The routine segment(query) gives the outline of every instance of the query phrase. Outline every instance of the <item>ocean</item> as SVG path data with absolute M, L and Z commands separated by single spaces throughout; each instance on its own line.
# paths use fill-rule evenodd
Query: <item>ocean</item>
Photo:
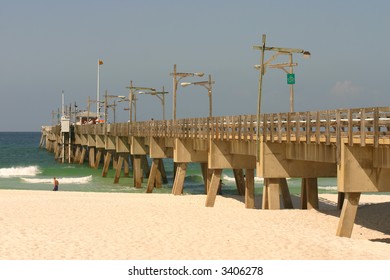
M 141 188 L 135 188 L 133 185 L 133 180 L 130 169 L 130 177 L 124 177 L 122 173 L 119 184 L 113 184 L 115 171 L 110 169 L 106 177 L 101 177 L 102 166 L 98 169 L 94 169 L 89 167 L 87 162 L 81 165 L 77 164 L 62 163 L 55 161 L 53 153 L 49 152 L 44 148 L 39 148 L 41 132 L 0 132 L 0 189 L 43 190 L 51 191 L 53 187 L 53 176 L 59 180 L 59 191 L 66 191 L 95 192 L 123 192 L 127 193 L 146 192 L 147 179 L 145 177 Z M 188 165 L 184 186 L 184 194 L 204 194 L 204 189 L 203 179 L 201 173 L 200 165 L 196 163 L 192 163 Z M 222 194 L 229 195 L 237 194 L 234 176 L 232 170 L 224 170 L 222 174 L 222 179 L 223 183 Z M 153 193 L 171 193 L 173 182 L 173 163 L 172 159 L 164 159 L 164 164 L 167 176 L 168 183 L 163 185 L 162 188 L 156 188 Z M 318 182 L 319 188 L 319 193 L 337 193 L 336 178 L 319 178 Z M 288 182 L 290 193 L 295 194 L 300 194 L 301 179 L 290 178 Z M 261 194 L 263 186 L 263 178 L 255 178 L 255 194 Z

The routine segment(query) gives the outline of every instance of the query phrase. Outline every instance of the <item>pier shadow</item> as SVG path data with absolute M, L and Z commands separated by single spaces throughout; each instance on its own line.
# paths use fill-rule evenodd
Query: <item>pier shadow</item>
M 354 227 L 360 226 L 362 227 L 380 232 L 386 235 L 390 235 L 390 200 L 389 202 L 367 203 L 361 203 L 360 201 L 355 219 L 355 223 Z M 321 198 L 320 199 L 319 209 L 318 211 L 326 215 L 331 215 L 339 218 L 341 213 L 337 206 L 337 203 Z M 369 239 L 369 241 L 386 243 L 390 244 L 390 237 L 383 238 Z
M 380 232 L 386 235 L 390 235 L 390 200 L 389 202 L 369 203 L 360 203 L 358 209 L 355 221 L 355 227 L 359 226 Z M 337 203 L 320 197 L 319 200 L 319 209 L 317 211 L 325 215 L 330 215 L 339 218 L 341 213 L 337 206 Z M 301 200 L 300 195 L 296 195 L 292 194 L 291 197 L 293 203 L 294 209 L 301 209 Z M 255 209 L 262 210 L 262 195 L 256 195 L 255 200 Z M 223 195 L 221 196 L 237 200 L 245 204 L 245 197 L 236 195 Z M 386 237 L 384 238 L 369 239 L 370 241 L 390 244 L 390 238 Z

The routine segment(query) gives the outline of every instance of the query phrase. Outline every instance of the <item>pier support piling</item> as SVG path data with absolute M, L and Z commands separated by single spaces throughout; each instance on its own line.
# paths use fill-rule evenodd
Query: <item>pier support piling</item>
M 360 192 L 355 193 L 350 192 L 346 193 L 345 192 L 345 197 L 340 217 L 338 225 L 338 227 L 336 235 L 340 237 L 346 237 L 350 238 L 351 237 L 354 224 L 356 216 L 358 206 L 361 194 Z
M 207 195 L 205 205 L 207 207 L 213 207 L 215 203 L 217 193 L 219 188 L 222 171 L 222 169 L 214 169 L 212 175 L 209 189 Z

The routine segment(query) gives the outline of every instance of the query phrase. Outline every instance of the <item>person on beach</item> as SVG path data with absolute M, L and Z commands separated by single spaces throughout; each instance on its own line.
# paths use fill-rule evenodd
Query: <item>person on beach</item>
M 217 193 L 218 195 L 222 195 L 222 185 L 224 185 L 223 181 L 222 183 L 222 178 L 219 183 L 218 192 Z
M 59 183 L 59 182 L 56 178 L 56 177 L 53 178 L 54 182 L 54 186 L 53 191 L 58 191 Z

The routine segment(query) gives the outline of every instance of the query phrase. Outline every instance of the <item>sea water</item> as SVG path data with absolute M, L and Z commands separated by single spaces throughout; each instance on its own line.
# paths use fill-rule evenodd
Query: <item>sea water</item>
M 142 188 L 135 188 L 133 182 L 132 173 L 130 167 L 130 177 L 124 177 L 123 172 L 118 184 L 114 184 L 114 179 L 115 171 L 111 168 L 106 177 L 101 177 L 102 166 L 98 169 L 90 168 L 87 162 L 83 164 L 63 163 L 56 161 L 53 153 L 49 152 L 44 148 L 39 148 L 41 132 L 0 132 L 0 189 L 46 190 L 52 190 L 53 186 L 53 177 L 57 178 L 60 184 L 59 191 L 106 192 L 124 192 L 133 193 L 146 191 L 147 178 L 143 178 Z M 184 193 L 191 194 L 204 194 L 204 185 L 200 165 L 201 164 L 195 163 L 188 164 L 184 187 Z M 153 193 L 171 193 L 173 182 L 173 163 L 172 159 L 163 159 L 168 182 L 160 188 L 155 188 Z M 229 195 L 237 194 L 234 176 L 232 170 L 223 170 L 222 177 L 223 186 L 222 190 L 222 194 Z M 318 183 L 320 193 L 337 193 L 336 178 L 319 178 Z M 288 178 L 288 185 L 291 194 L 300 194 L 301 179 L 295 178 Z M 263 186 L 263 179 L 255 177 L 255 194 L 261 194 Z

